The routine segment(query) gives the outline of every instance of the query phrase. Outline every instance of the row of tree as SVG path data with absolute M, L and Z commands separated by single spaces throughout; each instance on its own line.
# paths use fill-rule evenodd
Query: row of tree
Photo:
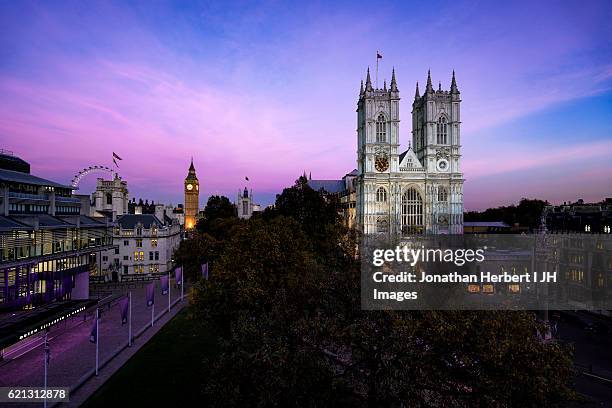
M 333 206 L 309 187 L 304 177 L 278 196 L 274 207 L 247 221 L 239 220 L 230 209 L 231 203 L 225 197 L 212 197 L 194 237 L 182 244 L 177 255 L 186 272 L 191 271 L 195 279 L 204 260 L 210 263 L 210 280 L 198 280 L 190 294 L 193 323 L 214 327 L 222 353 L 202 363 L 202 395 L 204 403 L 214 406 L 441 406 L 468 406 L 523 407 L 547 405 L 573 397 L 570 352 L 559 344 L 540 342 L 536 332 L 543 329 L 532 314 L 524 312 L 439 312 L 363 311 L 360 302 L 360 267 L 356 252 L 356 235 L 342 225 Z
M 476 211 L 469 211 L 464 214 L 464 221 L 502 221 L 511 226 L 517 224 L 522 227 L 526 227 L 533 231 L 538 229 L 540 226 L 542 213 L 545 206 L 549 205 L 548 201 L 533 199 L 522 198 L 518 205 L 502 206 L 494 208 L 490 208 L 480 212 Z

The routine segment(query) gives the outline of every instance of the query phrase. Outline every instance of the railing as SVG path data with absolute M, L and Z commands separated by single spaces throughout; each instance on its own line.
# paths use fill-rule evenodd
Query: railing
M 56 196 L 56 202 L 65 202 L 76 203 L 80 203 L 80 199 L 72 197 L 60 197 Z
M 47 195 L 32 194 L 28 193 L 9 192 L 9 198 L 29 199 L 34 200 L 41 200 L 48 201 L 49 199 Z

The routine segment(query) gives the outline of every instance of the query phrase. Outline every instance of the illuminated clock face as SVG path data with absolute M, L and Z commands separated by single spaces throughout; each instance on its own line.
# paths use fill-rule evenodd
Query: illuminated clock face
M 193 189 L 193 185 L 191 184 L 187 184 L 187 190 L 191 191 Z
M 381 154 L 375 158 L 375 167 L 377 171 L 382 172 L 386 171 L 389 167 L 389 162 L 387 157 L 385 154 Z

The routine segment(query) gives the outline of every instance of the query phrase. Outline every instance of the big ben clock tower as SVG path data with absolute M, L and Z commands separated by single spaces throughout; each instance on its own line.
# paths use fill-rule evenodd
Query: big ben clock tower
M 199 209 L 199 181 L 198 181 L 192 159 L 187 176 L 184 183 L 184 192 L 185 196 L 184 205 L 185 225 L 185 229 L 189 230 L 194 228 L 196 224 L 196 219 Z

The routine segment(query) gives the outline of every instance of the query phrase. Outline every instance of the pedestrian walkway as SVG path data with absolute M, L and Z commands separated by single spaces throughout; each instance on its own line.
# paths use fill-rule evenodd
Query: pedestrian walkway
M 118 301 L 100 308 L 99 331 L 99 346 L 100 376 L 93 381 L 89 381 L 95 369 L 95 353 L 96 345 L 90 342 L 90 337 L 95 307 L 73 317 L 66 324 L 49 331 L 48 338 L 51 355 L 49 364 L 48 387 L 69 387 L 76 392 L 71 401 L 84 400 L 147 341 L 187 303 L 186 299 L 179 303 L 180 289 L 175 287 L 172 279 L 170 298 L 172 309 L 168 316 L 168 295 L 162 296 L 158 280 L 155 284 L 155 322 L 151 331 L 151 307 L 146 307 L 146 285 L 131 287 L 132 297 L 132 334 L 135 338 L 134 346 L 127 349 L 128 335 L 128 324 L 122 324 Z M 0 386 L 42 387 L 44 383 L 44 354 L 42 342 L 37 342 L 30 350 L 0 365 Z M 122 293 L 121 288 L 116 288 L 113 293 Z M 72 402 L 63 406 L 78 406 Z M 28 404 L 23 406 L 31 407 L 36 405 Z

